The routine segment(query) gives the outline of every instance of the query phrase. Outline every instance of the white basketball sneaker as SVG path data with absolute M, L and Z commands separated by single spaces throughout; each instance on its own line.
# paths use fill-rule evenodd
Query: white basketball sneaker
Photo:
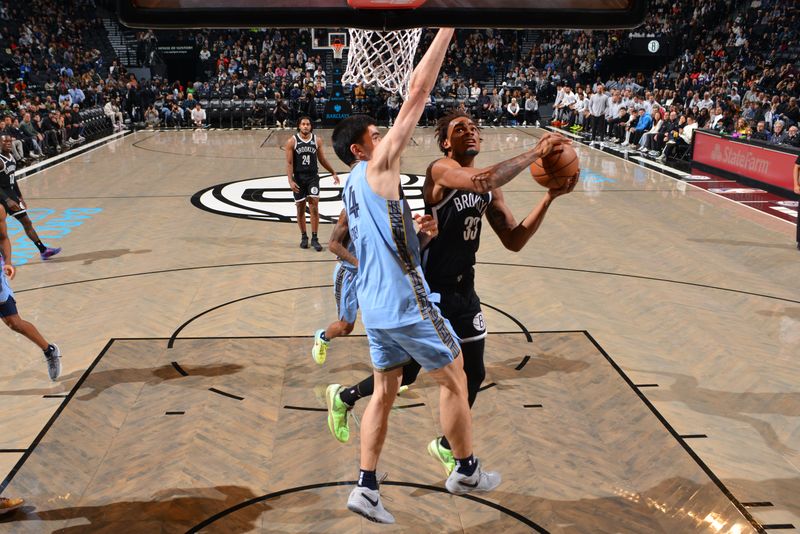
M 455 468 L 450 474 L 446 482 L 446 489 L 451 493 L 459 495 L 475 492 L 486 492 L 491 491 L 500 485 L 502 479 L 500 474 L 496 472 L 487 472 L 482 470 L 479 459 L 477 461 L 477 466 L 473 474 L 470 477 L 460 473 Z
M 380 497 L 379 490 L 371 490 L 365 487 L 356 486 L 352 491 L 348 499 L 347 508 L 373 522 L 387 524 L 395 524 L 395 517 L 383 507 Z

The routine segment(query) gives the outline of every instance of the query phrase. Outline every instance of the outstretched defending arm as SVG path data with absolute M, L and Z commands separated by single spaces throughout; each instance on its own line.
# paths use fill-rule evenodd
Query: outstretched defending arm
M 435 83 L 450 41 L 454 32 L 453 28 L 441 28 L 423 57 L 411 75 L 408 98 L 402 106 L 393 127 L 379 143 L 369 163 L 368 181 L 373 191 L 384 198 L 395 200 L 398 196 L 400 156 L 407 145 L 423 111 L 429 95 Z

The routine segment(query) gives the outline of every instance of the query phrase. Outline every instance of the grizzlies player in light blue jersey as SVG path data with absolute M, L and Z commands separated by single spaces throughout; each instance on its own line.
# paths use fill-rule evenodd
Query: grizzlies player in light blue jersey
M 61 373 L 61 356 L 59 348 L 45 340 L 36 327 L 19 316 L 13 292 L 7 282 L 14 279 L 16 271 L 12 263 L 12 256 L 11 243 L 8 236 L 6 220 L 7 214 L 4 206 L 0 203 L 0 319 L 13 331 L 22 335 L 38 346 L 43 352 L 48 368 L 48 373 L 51 380 L 55 381 Z
M 313 360 L 320 365 L 325 363 L 331 340 L 336 338 L 349 335 L 353 330 L 358 311 L 358 304 L 356 288 L 356 279 L 358 272 L 358 262 L 350 235 L 346 213 L 343 209 L 329 239 L 329 249 L 339 260 L 334 270 L 334 295 L 337 308 L 338 320 L 333 322 L 325 329 L 315 331 L 312 353 Z M 348 412 L 339 413 L 331 410 L 333 403 L 336 403 L 341 387 L 338 383 L 327 387 L 326 400 L 329 410 L 328 425 L 333 436 L 340 442 L 349 442 L 349 428 L 346 422 Z M 420 229 L 418 237 L 423 244 L 438 234 L 438 225 L 433 217 L 416 214 L 415 219 Z M 405 366 L 403 384 L 400 391 L 409 388 L 405 384 L 413 382 L 413 380 L 406 381 L 405 375 L 411 372 L 410 366 Z M 419 370 L 418 365 L 413 373 L 413 379 Z M 336 421 L 336 417 L 343 418 L 345 421 Z M 372 381 L 370 381 L 370 395 L 372 391 Z
M 314 361 L 321 365 L 325 362 L 330 341 L 338 337 L 349 335 L 352 331 L 357 316 L 358 308 L 356 293 L 356 279 L 358 268 L 358 263 L 350 236 L 346 214 L 342 211 L 329 239 L 329 250 L 340 259 L 334 271 L 334 295 L 337 308 L 338 320 L 333 322 L 325 329 L 320 329 L 315 333 L 312 354 Z
M 359 264 L 357 283 L 358 300 L 368 339 L 374 372 L 374 392 L 364 413 L 361 430 L 360 480 L 349 496 L 347 508 L 379 523 L 394 523 L 394 517 L 382 506 L 376 474 L 376 468 L 388 427 L 388 417 L 401 382 L 403 367 L 414 359 L 440 384 L 440 422 L 453 450 L 457 466 L 446 481 L 447 490 L 456 494 L 492 490 L 500 484 L 500 474 L 484 471 L 472 451 L 472 424 L 467 401 L 467 391 L 458 338 L 432 301 L 421 270 L 419 242 L 414 230 L 410 209 L 402 194 L 400 179 L 400 158 L 422 114 L 453 33 L 453 29 L 440 29 L 410 78 L 408 96 L 392 128 L 383 139 L 371 117 L 354 116 L 339 122 L 333 133 L 333 144 L 338 157 L 352 168 L 343 196 L 350 234 Z

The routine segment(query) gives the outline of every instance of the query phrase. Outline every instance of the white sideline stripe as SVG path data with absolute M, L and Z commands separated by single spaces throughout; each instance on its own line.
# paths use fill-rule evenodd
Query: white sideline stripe
M 61 164 L 67 160 L 86 153 L 117 139 L 123 137 L 132 131 L 120 131 L 94 141 L 70 151 L 59 154 L 20 170 L 19 173 L 24 175 L 16 181 L 22 181 L 33 175 Z M 46 166 L 46 169 L 41 168 Z
M 752 210 L 760 214 L 773 218 L 777 220 L 794 226 L 796 223 L 790 221 L 778 216 L 756 208 L 719 194 L 713 193 L 696 185 L 690 181 L 686 180 L 682 180 L 668 175 L 664 173 L 659 173 L 664 176 L 677 182 L 685 184 L 698 190 L 725 200 Z M 583 145 L 588 148 L 619 159 L 629 164 L 635 164 L 628 160 L 610 152 L 606 152 L 587 145 Z M 546 126 L 545 128 L 558 133 L 563 133 L 559 130 L 551 126 Z M 645 169 L 649 171 L 653 169 Z M 570 132 L 562 132 L 566 133 Z
M 556 133 L 569 136 L 573 138 L 580 139 L 584 139 L 580 135 L 567 131 L 550 126 L 545 127 Z
M 788 208 L 781 206 L 770 206 L 769 209 L 770 209 L 798 217 L 798 211 Z
M 656 167 L 661 169 L 665 169 L 678 175 L 684 177 L 690 176 L 690 174 L 671 167 L 663 164 L 659 162 L 636 156 L 630 158 Z

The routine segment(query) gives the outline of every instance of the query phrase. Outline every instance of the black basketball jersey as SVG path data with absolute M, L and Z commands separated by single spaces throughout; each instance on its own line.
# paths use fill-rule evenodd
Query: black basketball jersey
M 451 190 L 440 203 L 434 206 L 426 205 L 426 213 L 434 216 L 438 224 L 438 236 L 430 242 L 423 254 L 423 268 L 426 279 L 432 286 L 445 285 L 452 285 L 460 282 L 463 275 L 471 274 L 479 247 L 483 216 L 492 198 L 491 193 L 477 193 L 460 190 Z
M 304 141 L 299 134 L 295 134 L 294 158 L 293 163 L 293 172 L 296 174 L 318 174 L 317 151 L 317 144 L 315 134 L 311 134 L 311 138 L 307 141 Z
M 15 180 L 16 162 L 13 156 L 7 156 L 1 153 L 0 154 L 0 188 L 8 190 L 16 190 L 17 186 Z

